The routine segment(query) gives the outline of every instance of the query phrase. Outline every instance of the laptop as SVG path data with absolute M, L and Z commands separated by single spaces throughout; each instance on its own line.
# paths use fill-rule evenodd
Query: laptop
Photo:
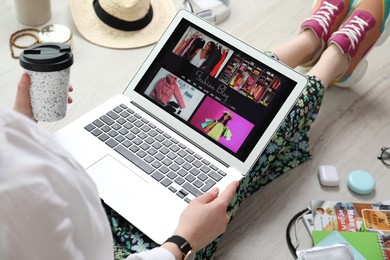
M 69 124 L 55 134 L 56 138 L 68 149 L 84 168 L 97 185 L 99 195 L 107 204 L 157 243 L 161 244 L 173 233 L 181 213 L 191 200 L 215 187 L 223 191 L 228 184 L 247 175 L 308 82 L 306 77 L 187 11 L 180 10 L 126 88 L 123 94 L 115 96 Z

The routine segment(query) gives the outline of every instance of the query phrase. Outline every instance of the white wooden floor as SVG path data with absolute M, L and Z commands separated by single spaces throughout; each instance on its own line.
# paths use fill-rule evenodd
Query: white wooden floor
M 217 253 L 217 259 L 293 259 L 287 247 L 285 236 L 285 229 L 290 218 L 296 213 L 309 205 L 310 199 L 322 199 L 344 201 L 368 201 L 373 202 L 389 199 L 390 169 L 383 166 L 376 158 L 379 154 L 381 146 L 390 146 L 390 53 L 390 39 L 383 45 L 375 49 L 368 55 L 369 67 L 363 80 L 351 88 L 345 89 L 333 87 L 326 91 L 322 107 L 318 117 L 312 128 L 310 145 L 313 159 L 274 181 L 244 201 L 237 215 L 228 228 Z M 75 101 L 69 108 L 67 117 L 59 122 L 39 125 L 52 132 L 62 127 L 112 95 L 121 93 L 150 50 L 152 46 L 131 50 L 115 50 L 98 47 L 84 40 L 73 25 L 68 0 L 52 0 L 53 17 L 50 23 L 60 23 L 69 26 L 74 33 L 74 45 L 75 63 L 72 67 L 71 82 L 76 89 L 72 95 Z M 287 41 L 296 35 L 300 24 L 309 15 L 312 4 L 312 0 L 294 0 L 290 1 L 276 0 L 232 0 L 232 14 L 220 27 L 242 40 L 259 49 L 265 50 Z M 9 36 L 14 32 L 25 27 L 17 22 L 12 0 L 0 0 L 0 105 L 12 106 L 16 90 L 15 86 L 22 70 L 16 61 L 11 58 L 8 47 Z M 374 193 L 367 196 L 358 196 L 349 191 L 346 185 L 346 177 L 349 172 L 358 169 L 371 172 L 376 179 L 377 185 Z M 325 188 L 320 186 L 317 175 L 318 166 L 325 164 L 336 165 L 342 180 L 338 188 Z M 297 232 L 302 242 L 301 248 L 311 247 L 310 239 L 304 227 L 300 225 Z M 178 6 L 181 1 L 175 0 Z

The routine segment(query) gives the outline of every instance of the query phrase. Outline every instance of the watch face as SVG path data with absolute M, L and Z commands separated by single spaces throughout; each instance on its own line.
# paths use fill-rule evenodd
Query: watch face
M 196 253 L 191 250 L 184 256 L 184 260 L 191 260 L 195 259 L 195 257 Z

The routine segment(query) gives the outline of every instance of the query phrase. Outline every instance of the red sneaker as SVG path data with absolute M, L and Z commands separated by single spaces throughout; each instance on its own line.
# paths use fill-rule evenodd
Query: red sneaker
M 312 60 L 305 64 L 304 66 L 310 66 L 316 62 L 320 56 L 325 47 L 325 45 L 328 40 L 330 36 L 341 24 L 346 17 L 348 13 L 351 8 L 353 1 L 347 0 L 316 0 L 313 7 L 312 15 L 303 22 L 301 26 L 301 31 L 309 29 L 321 40 L 321 47 Z
M 349 68 L 337 79 L 333 83 L 339 86 L 349 86 L 362 78 L 368 66 L 367 61 L 363 59 L 373 47 L 382 44 L 388 36 L 390 31 L 387 25 L 389 21 L 390 0 L 363 0 L 351 14 L 345 23 L 343 23 L 339 29 L 331 35 L 327 45 L 334 44 L 348 57 L 349 63 Z

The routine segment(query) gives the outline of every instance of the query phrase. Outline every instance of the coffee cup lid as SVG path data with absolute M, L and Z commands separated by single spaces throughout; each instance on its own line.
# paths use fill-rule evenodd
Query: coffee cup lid
M 70 45 L 59 43 L 42 43 L 28 47 L 22 52 L 19 58 L 20 65 L 27 70 L 43 72 L 59 71 L 70 67 L 73 63 L 73 56 Z

